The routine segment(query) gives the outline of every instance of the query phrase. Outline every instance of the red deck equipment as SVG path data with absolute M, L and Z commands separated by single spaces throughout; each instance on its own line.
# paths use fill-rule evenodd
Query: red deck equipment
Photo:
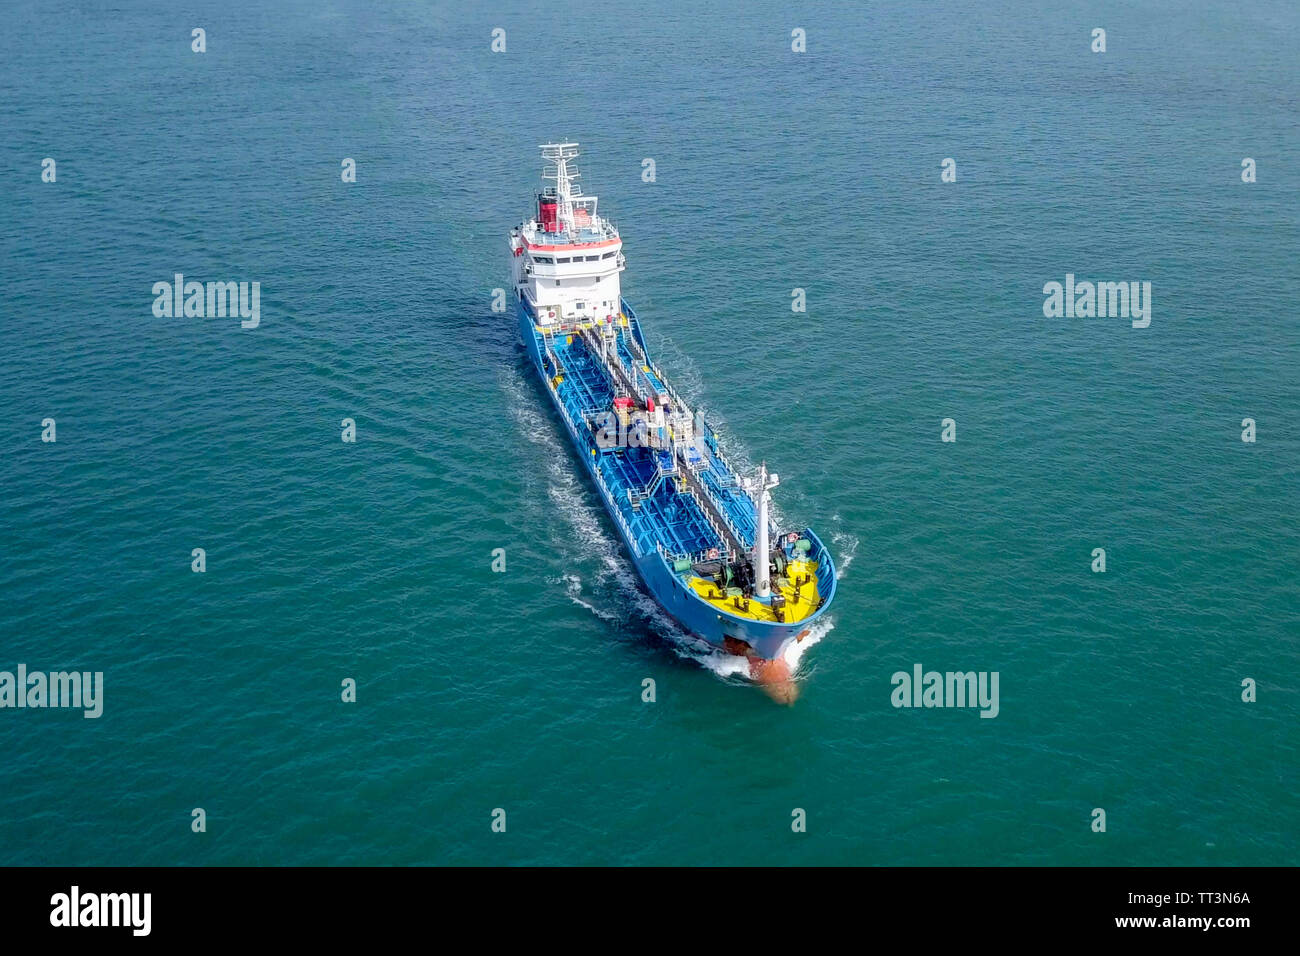
M 538 218 L 543 231 L 550 233 L 558 233 L 557 218 L 557 200 L 554 196 L 538 195 Z

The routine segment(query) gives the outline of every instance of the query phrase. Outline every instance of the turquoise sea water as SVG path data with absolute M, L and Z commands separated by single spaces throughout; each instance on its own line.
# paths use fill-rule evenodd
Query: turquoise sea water
M 0 709 L 0 864 L 1297 864 L 1300 566 L 1300 321 L 1300 13 L 1294 4 L 846 4 L 793 13 L 782 4 L 642 4 L 239 3 L 10 3 L 0 35 L 0 669 L 104 671 L 105 713 Z M 505 234 L 526 215 L 541 141 L 580 140 L 584 183 L 622 227 L 629 267 L 623 283 L 663 367 L 714 422 L 735 458 L 779 471 L 778 511 L 832 541 L 843 573 L 832 619 L 801 660 L 802 699 L 786 709 L 690 650 L 637 585 L 491 292 L 508 284 Z M 173 277 L 261 282 L 261 327 L 243 331 L 237 319 L 155 319 L 151 286 Z M 893 708 L 891 674 L 924 668 L 1000 673 L 1000 714 Z M 1065 278 L 1152 282 L 1153 320 L 1044 319 L 1042 286 Z M 808 313 L 790 313 L 791 289 L 806 289 Z M 1107 29 L 1107 52 L 1089 52 L 1092 28 Z M 807 30 L 808 52 L 790 53 L 792 28 Z M 1257 160 L 1258 182 L 1241 183 L 1241 158 Z M 957 159 L 958 182 L 940 183 L 943 158 Z M 356 704 L 339 701 L 344 677 L 359 682 Z M 342 158 L 356 159 L 357 183 L 340 182 Z M 42 158 L 57 159 L 57 182 L 41 183 Z M 207 549 L 207 573 L 190 572 L 194 547 Z M 1258 702 L 1240 701 L 1242 679 L 1258 681 Z M 490 832 L 493 808 L 507 810 L 507 833 Z M 192 28 L 206 29 L 207 53 L 190 51 Z M 194 807 L 207 810 L 207 833 L 190 832 Z M 1107 549 L 1107 573 L 1090 572 L 1095 547 Z M 506 53 L 489 51 L 493 28 L 506 29 Z M 491 573 L 492 549 L 505 548 L 507 573 Z M 1106 809 L 1107 833 L 1090 831 L 1093 808 Z M 57 443 L 40 442 L 45 417 L 57 420 Z M 345 417 L 356 419 L 357 443 L 339 441 Z M 940 442 L 940 420 L 951 417 L 959 440 Z

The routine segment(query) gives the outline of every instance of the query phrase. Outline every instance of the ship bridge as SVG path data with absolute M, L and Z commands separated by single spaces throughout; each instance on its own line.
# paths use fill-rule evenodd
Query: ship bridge
M 546 165 L 543 178 L 552 183 L 536 194 L 535 216 L 511 232 L 514 291 L 533 314 L 537 324 L 543 326 L 583 320 L 611 319 L 620 311 L 620 274 L 626 267 L 619 230 L 598 213 L 598 197 L 585 194 L 577 181 L 581 177 L 573 164 L 578 154 L 577 143 L 554 143 L 541 146 Z

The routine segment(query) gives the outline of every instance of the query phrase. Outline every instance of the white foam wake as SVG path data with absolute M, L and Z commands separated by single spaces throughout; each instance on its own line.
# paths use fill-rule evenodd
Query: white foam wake
M 830 534 L 831 543 L 838 552 L 835 563 L 837 580 L 844 578 L 850 565 L 853 561 L 860 543 L 859 537 L 846 531 L 834 530 Z
M 834 627 L 833 621 L 828 617 L 823 617 L 814 622 L 810 629 L 810 633 L 803 641 L 793 642 L 784 650 L 783 657 L 791 674 L 797 678 L 799 665 L 804 656 L 810 648 L 820 642 Z

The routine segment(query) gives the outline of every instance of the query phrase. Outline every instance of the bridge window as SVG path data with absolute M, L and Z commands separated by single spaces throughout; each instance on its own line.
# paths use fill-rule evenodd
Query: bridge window
M 601 256 L 602 259 L 607 259 L 612 257 L 617 253 L 613 252 L 609 252 Z

